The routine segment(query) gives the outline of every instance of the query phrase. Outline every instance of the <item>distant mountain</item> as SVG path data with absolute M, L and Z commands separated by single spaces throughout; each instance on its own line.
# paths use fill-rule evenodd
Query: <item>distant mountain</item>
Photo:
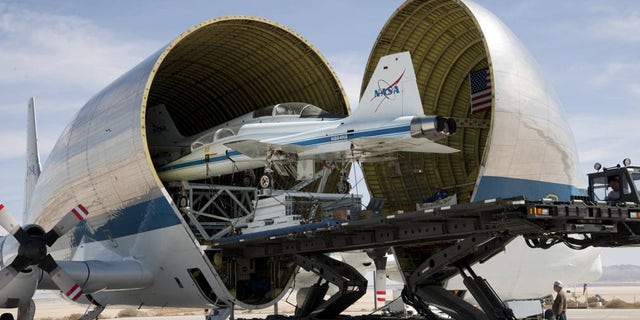
M 640 266 L 634 265 L 614 265 L 610 266 L 603 266 L 603 276 L 596 282 L 640 282 Z

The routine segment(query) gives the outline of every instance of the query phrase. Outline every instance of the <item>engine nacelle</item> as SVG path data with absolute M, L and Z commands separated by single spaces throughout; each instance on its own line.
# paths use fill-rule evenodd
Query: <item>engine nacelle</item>
M 447 118 L 439 116 L 416 116 L 411 121 L 411 136 L 415 138 L 423 137 L 433 141 L 439 140 L 455 134 L 457 127 L 456 121 L 452 118 Z
M 0 308 L 16 308 L 22 305 L 29 304 L 35 292 L 37 285 L 37 274 L 35 266 L 19 273 L 11 282 L 0 291 Z M 14 237 L 10 236 L 0 237 L 0 270 L 12 262 L 16 255 L 18 250 L 18 243 Z
M 22 305 L 28 305 L 34 294 L 37 286 L 37 272 L 35 272 L 35 268 L 29 268 L 28 271 L 21 272 L 6 286 L 0 291 L 0 308 L 16 308 Z

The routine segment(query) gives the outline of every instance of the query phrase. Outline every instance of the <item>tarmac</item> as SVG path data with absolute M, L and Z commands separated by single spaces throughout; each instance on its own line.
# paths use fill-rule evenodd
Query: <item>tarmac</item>
M 570 320 L 633 320 L 640 319 L 640 309 L 570 309 L 567 313 L 567 318 Z M 144 317 L 139 317 L 125 318 L 128 320 L 176 320 L 180 319 L 189 320 L 203 320 L 205 315 L 191 315 L 189 316 L 166 316 Z M 270 314 L 236 314 L 235 320 L 244 319 L 265 319 Z M 341 320 L 345 320 L 343 317 Z
M 603 308 L 581 309 L 568 309 L 567 314 L 568 320 L 623 320 L 640 319 L 640 286 L 634 285 L 630 286 L 589 287 L 589 296 L 599 295 L 606 300 L 620 299 L 632 303 L 638 301 L 636 309 L 607 309 Z M 181 309 L 173 308 L 136 310 L 129 307 L 117 306 L 108 306 L 99 319 L 121 319 L 125 317 L 129 320 L 176 320 L 180 319 L 191 320 L 205 320 L 205 309 Z M 61 299 L 58 294 L 51 292 L 39 292 L 34 299 L 37 307 L 35 319 L 46 320 L 61 320 L 71 315 L 80 315 L 86 311 L 86 307 Z M 379 313 L 369 316 L 374 309 L 372 294 L 368 293 L 359 301 L 348 309 L 344 314 L 351 316 L 355 319 L 382 319 Z M 260 310 L 235 310 L 235 319 L 264 319 L 275 313 L 273 307 Z M 292 301 L 283 300 L 278 303 L 278 310 L 280 315 L 292 315 L 294 310 Z M 0 313 L 5 312 L 14 312 L 14 310 L 6 310 L 0 309 Z M 345 320 L 349 317 L 341 317 L 341 320 Z

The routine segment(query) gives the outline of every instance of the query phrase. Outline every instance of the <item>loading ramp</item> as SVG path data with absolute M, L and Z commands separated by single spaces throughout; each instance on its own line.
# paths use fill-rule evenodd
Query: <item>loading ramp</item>
M 288 255 L 312 257 L 324 253 L 384 247 L 405 248 L 423 245 L 434 245 L 433 255 L 416 258 L 413 269 L 403 271 L 407 279 L 403 294 L 404 300 L 419 310 L 428 310 L 429 306 L 437 306 L 454 319 L 513 319 L 513 315 L 485 280 L 473 272 L 471 266 L 477 262 L 483 262 L 504 249 L 507 244 L 519 236 L 523 236 L 529 246 L 535 248 L 547 248 L 563 242 L 575 250 L 589 246 L 610 247 L 640 245 L 640 207 L 635 203 L 619 203 L 591 202 L 585 199 L 562 203 L 549 200 L 529 201 L 522 199 L 494 199 L 478 203 L 463 204 L 412 212 L 402 212 L 355 221 L 345 221 L 333 220 L 315 229 L 288 229 L 280 234 L 275 230 L 267 235 L 246 237 L 242 235 L 222 238 L 212 244 L 210 250 L 219 252 L 226 256 L 263 257 Z M 444 282 L 458 272 L 464 276 L 466 286 L 479 303 L 482 310 L 475 308 L 454 294 L 442 289 Z

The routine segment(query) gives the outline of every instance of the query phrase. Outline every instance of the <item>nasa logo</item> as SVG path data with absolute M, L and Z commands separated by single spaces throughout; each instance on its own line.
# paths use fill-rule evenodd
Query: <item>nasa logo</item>
M 395 100 L 396 94 L 400 93 L 399 83 L 403 77 L 406 70 L 404 70 L 400 75 L 393 83 L 389 84 L 386 80 L 382 79 L 378 80 L 378 89 L 374 89 L 374 96 L 370 99 L 372 101 L 378 98 L 383 98 L 379 100 L 378 105 L 374 111 L 376 113 L 384 101 L 389 100 Z
M 377 97 L 383 96 L 386 97 L 391 95 L 400 93 L 399 87 L 397 85 L 390 87 L 386 88 L 382 88 L 375 90 L 374 91 L 374 96 Z

